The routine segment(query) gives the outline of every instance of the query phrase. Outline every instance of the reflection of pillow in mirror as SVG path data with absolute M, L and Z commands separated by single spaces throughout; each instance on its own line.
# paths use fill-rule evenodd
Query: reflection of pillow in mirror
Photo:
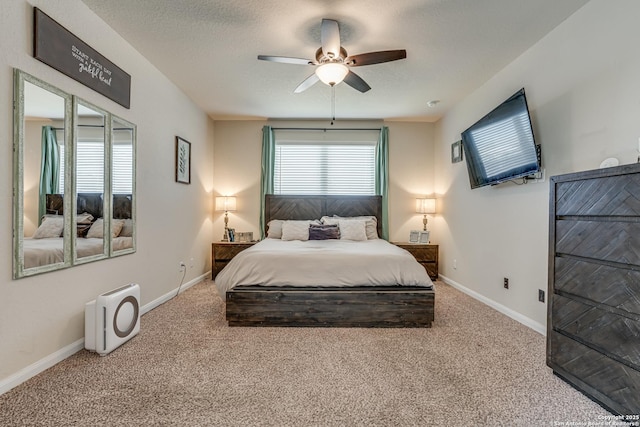
M 46 215 L 43 219 L 42 223 L 35 232 L 31 238 L 37 239 L 48 238 L 53 238 L 60 237 L 62 234 L 64 226 L 63 220 L 63 216 L 53 215 Z
M 121 233 L 124 227 L 124 220 L 120 219 L 112 219 L 112 236 L 113 238 L 118 237 Z
M 99 217 L 93 224 L 89 230 L 86 236 L 88 238 L 103 238 L 104 234 L 104 228 L 103 219 Z M 112 237 L 116 238 L 120 234 L 124 224 L 124 220 L 112 219 Z
M 76 222 L 79 224 L 91 224 L 94 218 L 92 215 L 86 212 L 84 212 L 80 214 L 77 214 L 76 218 Z
M 91 227 L 91 223 L 87 224 L 78 223 L 76 227 L 77 233 L 77 237 L 80 238 L 85 238 L 88 232 Z
M 133 220 L 131 219 L 124 219 L 123 222 L 123 226 L 121 231 L 119 235 L 121 237 L 132 237 L 133 235 Z
M 100 218 L 93 223 L 86 236 L 88 238 L 103 238 L 104 234 L 104 227 L 103 220 L 104 219 Z

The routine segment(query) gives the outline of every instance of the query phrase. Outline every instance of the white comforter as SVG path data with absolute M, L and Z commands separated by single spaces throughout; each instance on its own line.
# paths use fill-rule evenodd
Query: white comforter
M 384 286 L 397 285 L 431 287 L 433 284 L 425 270 L 409 252 L 381 239 L 362 241 L 335 240 L 287 241 L 268 238 L 243 251 L 234 257 L 229 263 L 216 277 L 215 283 L 221 296 L 237 285 L 288 286 L 331 286 L 342 287 L 365 286 Z

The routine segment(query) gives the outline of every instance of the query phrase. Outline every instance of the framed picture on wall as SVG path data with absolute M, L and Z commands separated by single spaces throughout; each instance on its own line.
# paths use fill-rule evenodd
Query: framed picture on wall
M 190 184 L 191 178 L 191 143 L 176 135 L 176 182 L 187 184 Z
M 454 142 L 451 146 L 451 163 L 455 163 L 459 162 L 463 160 L 463 150 L 462 141 L 461 140 Z

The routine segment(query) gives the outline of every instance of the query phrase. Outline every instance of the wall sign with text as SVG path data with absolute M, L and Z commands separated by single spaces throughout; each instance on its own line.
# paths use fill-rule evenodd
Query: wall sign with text
M 39 9 L 34 7 L 34 57 L 44 63 L 118 103 L 126 108 L 130 108 L 130 98 L 131 76 L 99 53 Z

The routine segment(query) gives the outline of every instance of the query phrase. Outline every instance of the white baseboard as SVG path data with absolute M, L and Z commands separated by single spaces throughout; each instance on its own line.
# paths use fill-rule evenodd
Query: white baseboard
M 178 288 L 169 292 L 142 306 L 140 310 L 142 316 L 143 315 L 155 308 L 166 302 L 176 296 Z M 200 276 L 197 277 L 179 287 L 181 293 L 198 283 L 205 279 L 206 277 L 211 275 L 211 271 L 209 271 Z
M 531 319 L 511 309 L 488 298 L 466 287 L 443 275 L 439 275 L 439 279 L 453 287 L 481 302 L 493 308 L 499 312 L 509 317 L 530 328 L 544 336 L 546 336 L 546 327 L 542 324 Z
M 54 365 L 67 358 L 84 348 L 84 338 L 83 338 L 76 341 L 24 368 L 12 375 L 0 381 L 0 395 L 1 395 Z
M 84 337 L 76 341 L 24 368 L 12 375 L 0 381 L 0 395 L 1 395 L 49 368 L 71 356 L 84 348 Z M 174 297 L 178 289 L 171 291 L 140 308 L 141 316 Z M 200 276 L 195 278 L 179 287 L 181 293 L 203 280 L 211 274 L 211 270 Z

